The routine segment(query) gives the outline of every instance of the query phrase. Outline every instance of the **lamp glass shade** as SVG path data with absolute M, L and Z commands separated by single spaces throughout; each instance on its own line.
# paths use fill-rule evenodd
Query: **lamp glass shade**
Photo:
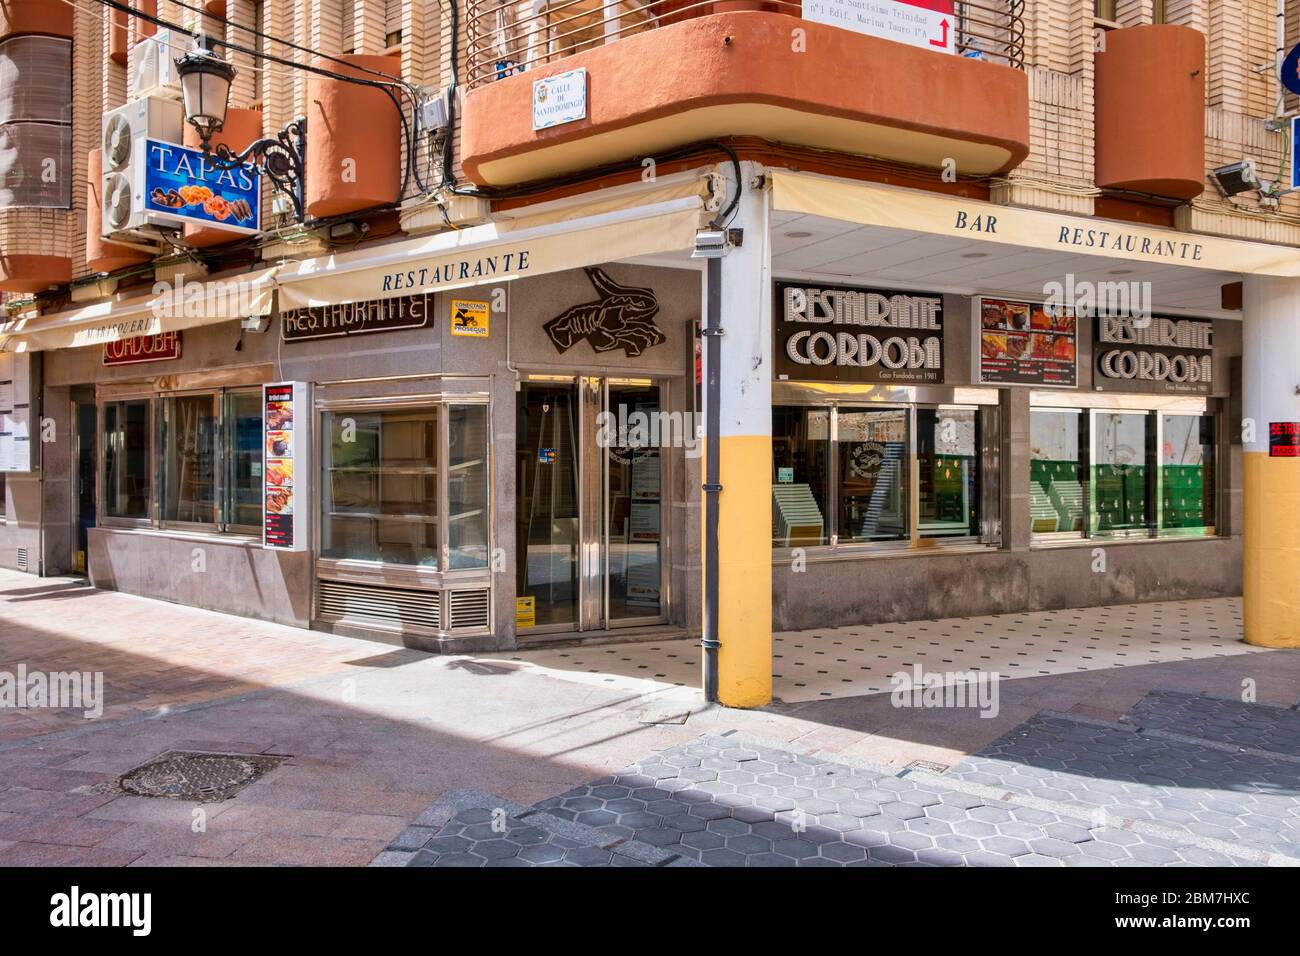
M 213 56 L 201 53 L 190 53 L 177 60 L 177 70 L 180 80 L 186 120 L 206 137 L 212 133 L 221 130 L 225 122 L 231 86 L 235 73 L 233 66 Z

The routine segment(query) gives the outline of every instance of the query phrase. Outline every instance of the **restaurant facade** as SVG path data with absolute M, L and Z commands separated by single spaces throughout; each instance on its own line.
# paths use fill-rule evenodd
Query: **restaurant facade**
M 774 631 L 1242 594 L 1246 641 L 1300 647 L 1300 203 L 1244 173 L 1286 161 L 1270 77 L 1248 65 L 1273 56 L 1274 36 L 1231 32 L 1274 13 L 1210 24 L 1206 3 L 1122 4 L 1111 19 L 1064 0 L 965 3 L 937 38 L 833 18 L 796 3 L 646 4 L 641 15 L 459 4 L 461 37 L 433 36 L 416 0 L 345 2 L 342 33 L 321 7 L 291 17 L 283 4 L 132 2 L 111 23 L 66 5 L 16 1 L 0 8 L 0 52 L 24 95 L 0 130 L 24 148 L 20 171 L 58 145 L 58 189 L 0 181 L 0 566 L 36 575 L 84 575 L 92 585 L 220 612 L 446 652 L 516 649 L 549 641 L 700 637 L 707 697 L 741 707 L 770 701 Z M 183 103 L 173 46 L 230 89 L 212 116 Z M 259 163 L 260 187 L 213 164 L 222 149 Z M 267 73 L 279 36 L 298 47 Z
M 408 240 L 347 260 L 187 283 L 206 302 L 231 303 L 266 316 L 224 319 L 158 298 L 114 308 L 36 318 L 9 338 L 15 357 L 40 369 L 41 418 L 63 439 L 41 445 L 40 562 L 43 573 L 85 573 L 94 585 L 261 619 L 396 641 L 431 650 L 507 649 L 546 639 L 701 632 L 701 493 L 705 433 L 702 328 L 707 324 L 708 276 L 688 246 L 708 211 L 707 179 L 688 174 L 654 192 L 625 188 L 613 206 L 536 211 L 515 234 L 493 230 L 451 253 L 442 239 Z M 976 279 L 965 294 L 948 282 L 899 284 L 897 271 L 835 277 L 799 268 L 784 247 L 821 235 L 811 213 L 780 212 L 770 184 L 746 197 L 768 220 L 768 235 L 727 254 L 764 246 L 768 260 L 739 278 L 758 314 L 722 307 L 723 325 L 767 330 L 759 351 L 770 466 L 742 478 L 756 505 L 741 516 L 770 550 L 770 628 L 783 630 L 1241 593 L 1242 567 L 1241 369 L 1243 321 L 1225 309 L 1164 308 L 1151 281 L 1060 271 L 1054 262 L 1003 287 Z M 646 253 L 598 262 L 609 220 Z M 970 261 L 957 252 L 935 271 L 949 275 Z M 927 234 L 908 230 L 889 237 L 924 243 Z

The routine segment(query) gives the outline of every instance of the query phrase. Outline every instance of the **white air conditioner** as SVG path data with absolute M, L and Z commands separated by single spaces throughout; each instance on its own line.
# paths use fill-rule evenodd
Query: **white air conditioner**
M 174 61 L 192 49 L 194 43 L 186 35 L 168 30 L 160 30 L 153 36 L 144 39 L 135 47 L 129 94 L 132 99 L 156 96 L 179 100 L 182 96 L 179 78 Z
M 145 211 L 145 141 L 151 139 L 171 143 L 181 143 L 183 119 L 181 102 L 155 96 L 138 100 L 104 114 L 102 124 L 101 235 L 111 237 L 131 233 L 147 225 L 176 226 L 174 218 Z

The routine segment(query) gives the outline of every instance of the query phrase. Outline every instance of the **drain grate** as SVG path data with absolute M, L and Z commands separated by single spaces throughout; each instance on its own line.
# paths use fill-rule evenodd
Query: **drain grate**
M 907 764 L 899 775 L 902 776 L 911 771 L 915 770 L 926 771 L 937 774 L 941 774 L 947 772 L 951 765 L 934 761 L 920 760 L 913 760 Z
M 117 789 L 124 793 L 139 796 L 202 802 L 216 802 L 228 799 L 288 757 L 279 756 L 171 751 L 123 774 L 117 781 Z

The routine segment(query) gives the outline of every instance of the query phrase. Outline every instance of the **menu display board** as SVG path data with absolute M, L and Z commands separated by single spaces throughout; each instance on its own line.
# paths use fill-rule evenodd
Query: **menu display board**
M 267 384 L 263 386 L 263 546 L 270 549 L 304 551 L 308 548 L 307 517 L 310 499 L 307 473 L 310 467 L 308 440 L 310 432 L 310 397 L 307 382 Z
M 27 472 L 32 470 L 32 452 L 31 431 L 32 411 L 31 358 L 28 354 L 0 353 L 0 472 Z
M 975 313 L 973 324 L 978 334 L 976 382 L 982 384 L 1018 385 L 1071 388 L 1077 387 L 1077 319 L 1071 311 L 1050 312 L 1041 304 L 1013 300 L 977 297 L 973 300 Z

